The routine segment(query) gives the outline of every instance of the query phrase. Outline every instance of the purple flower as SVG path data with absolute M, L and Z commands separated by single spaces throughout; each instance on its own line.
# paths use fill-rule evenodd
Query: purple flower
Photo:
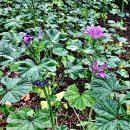
M 44 85 L 48 84 L 48 80 L 45 80 L 41 81 L 37 80 L 32 82 L 34 86 L 35 85 L 38 87 L 40 87 Z
M 41 39 L 43 38 L 43 31 L 41 29 L 39 32 L 39 37 L 38 35 L 39 39 Z
M 27 46 L 30 44 L 31 40 L 31 36 L 26 34 L 27 33 L 24 33 L 23 40 L 24 44 Z
M 91 37 L 95 39 L 97 39 L 101 37 L 107 36 L 107 34 L 103 33 L 103 28 L 100 26 L 94 27 L 92 24 L 91 26 L 87 26 L 87 28 L 83 31 Z
M 95 60 L 93 62 L 93 66 L 89 66 L 89 69 L 92 70 L 95 75 L 99 75 L 100 77 L 105 78 L 107 76 L 104 72 L 105 68 L 106 70 L 107 68 L 106 64 L 104 64 L 99 67 L 98 62 L 99 61 Z
M 82 45 L 83 48 L 85 45 L 85 43 L 80 44 Z

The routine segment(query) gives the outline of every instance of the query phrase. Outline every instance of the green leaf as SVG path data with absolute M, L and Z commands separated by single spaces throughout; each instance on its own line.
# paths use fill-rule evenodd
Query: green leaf
M 13 112 L 8 116 L 7 120 L 8 124 L 6 127 L 7 130 L 44 130 L 46 128 L 51 128 L 51 125 L 49 117 L 49 112 L 46 110 L 37 111 L 32 115 L 34 116 L 28 116 L 28 114 L 27 114 L 29 111 L 28 112 L 23 110 L 21 110 L 17 112 Z M 32 111 L 31 109 L 30 111 Z
M 88 49 L 84 49 L 83 52 L 87 54 L 93 54 L 95 51 L 91 49 L 87 48 Z
M 0 71 L 0 77 L 4 76 L 3 75 L 3 71 L 1 69 Z
M 6 102 L 7 101 L 11 103 L 14 103 L 19 101 L 22 96 L 30 92 L 31 88 L 31 86 L 30 82 L 29 82 L 26 80 L 25 80 L 18 78 L 13 78 L 13 79 L 8 77 L 4 77 L 1 79 L 1 83 L 4 84 L 4 87 L 1 87 L 0 90 L 0 97 L 2 97 L 2 104 L 5 104 Z
M 75 58 L 75 57 L 68 55 L 66 57 L 62 57 L 62 62 L 65 68 L 64 73 L 70 75 L 68 76 L 74 80 L 78 78 L 78 77 L 83 78 L 86 76 L 86 73 L 83 67 L 82 66 L 81 64 L 80 66 L 81 62 L 80 60 Z
M 54 42 L 54 43 L 59 41 L 59 38 L 61 33 L 56 29 L 50 29 L 46 30 L 46 32 L 51 41 Z
M 96 113 L 96 130 L 126 130 L 130 129 L 130 120 L 128 120 L 124 115 L 123 117 L 124 113 L 120 111 L 121 108 L 119 103 L 118 102 L 113 100 L 109 98 L 104 98 L 104 99 L 95 104 L 94 109 L 94 110 Z
M 64 70 L 65 75 L 66 74 L 69 74 L 69 77 L 73 79 L 74 80 L 78 78 L 78 77 L 83 78 L 84 78 L 84 77 L 86 74 L 86 72 L 84 71 L 82 66 L 80 65 L 75 65 L 71 67 L 66 69 L 67 70 Z
M 8 115 L 9 115 L 11 111 L 14 111 L 14 107 L 10 107 L 7 105 L 0 105 L 0 112 L 5 114 Z M 1 116 L 0 119 L 2 118 Z
M 118 38 L 119 42 L 124 43 L 128 42 L 127 41 L 127 39 L 123 37 L 120 37 Z
M 129 78 L 129 76 L 128 72 L 124 69 L 121 69 L 116 72 L 121 75 L 121 76 L 125 78 Z
M 84 122 L 82 121 L 78 124 L 76 125 L 82 127 L 82 126 L 86 127 L 87 125 L 87 129 L 85 130 L 96 130 L 95 126 L 95 122 L 85 121 Z
M 119 67 L 117 66 L 121 64 L 121 60 L 119 58 L 115 56 L 111 56 L 111 57 L 107 62 L 108 69 L 109 68 L 114 68 Z
M 6 45 L 0 44 L 0 65 L 6 66 L 7 65 L 10 63 L 12 63 L 19 58 L 24 51 L 24 49 L 19 47 L 17 48 L 14 46 L 10 44 L 4 44 Z
M 57 130 L 68 130 L 67 126 L 66 125 L 62 125 L 58 127 Z
M 130 105 L 130 93 L 129 92 L 125 94 L 119 94 L 119 98 L 120 104 L 124 104 L 124 103 L 128 105 Z
M 66 43 L 69 44 L 66 48 L 72 51 L 75 51 L 81 48 L 82 46 L 82 45 L 81 41 L 77 40 L 71 40 Z
M 9 67 L 10 65 L 10 70 L 16 72 L 18 71 L 18 66 L 19 68 L 18 64 L 10 64 Z
M 44 58 L 43 60 L 42 58 L 40 65 L 41 63 L 41 66 L 47 70 L 52 72 L 56 71 L 56 65 L 58 64 L 55 60 L 48 58 Z
M 68 52 L 66 49 L 62 48 L 53 48 L 52 52 L 56 55 L 61 56 L 65 56 L 69 53 Z
M 14 17 L 16 18 L 8 19 L 7 18 L 6 24 L 3 26 L 7 29 L 12 28 L 13 29 L 17 29 L 22 28 L 22 26 L 23 22 L 19 19 L 17 18 L 19 17 Z
M 65 72 L 66 74 L 75 72 L 83 69 L 84 68 L 80 65 L 76 65 L 74 66 L 73 66 L 65 70 Z
M 120 86 L 120 85 L 115 82 L 117 82 L 116 79 L 116 75 L 112 74 L 108 74 L 108 77 L 103 79 L 104 78 L 96 77 L 91 83 L 92 93 L 94 96 L 94 97 L 102 99 L 102 98 L 107 97 L 111 95 L 113 91 L 120 90 L 126 90 L 126 87 Z
M 93 122 L 88 122 L 87 127 L 88 125 L 88 130 L 96 130 L 95 123 Z
M 18 72 L 20 77 L 32 78 L 30 79 L 35 80 L 36 80 L 40 78 L 42 76 L 43 76 L 46 70 L 53 72 L 56 71 L 56 67 L 57 63 L 55 60 L 52 59 L 48 59 L 46 58 L 42 60 L 41 61 L 39 64 L 34 63 L 32 60 L 28 59 L 25 60 L 27 61 L 22 61 L 18 62 L 19 68 Z
M 72 84 L 74 85 L 71 85 L 68 87 L 66 92 L 65 93 L 64 98 L 68 101 L 70 106 L 73 107 L 77 108 L 75 109 L 83 110 L 86 106 L 91 107 L 95 101 L 95 100 L 91 95 L 91 91 L 89 90 L 84 91 L 82 94 L 79 92 L 76 86 L 77 85 Z

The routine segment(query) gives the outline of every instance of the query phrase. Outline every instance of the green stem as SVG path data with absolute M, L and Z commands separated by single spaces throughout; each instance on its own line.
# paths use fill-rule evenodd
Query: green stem
M 92 48 L 94 51 L 93 56 L 92 54 L 92 59 L 94 62 L 95 54 L 95 40 L 93 40 L 92 47 Z
M 24 0 L 25 4 L 26 4 L 30 12 L 31 13 L 34 20 L 35 27 L 37 25 L 37 21 L 36 21 L 36 15 L 35 15 L 36 10 L 35 10 L 34 1 L 33 0 L 31 0 L 31 6 L 30 5 L 28 5 L 28 3 L 26 2 L 26 0 Z M 32 7 L 31 7 L 32 6 Z
M 33 17 L 35 26 L 37 26 L 36 14 L 36 10 L 34 5 L 35 1 L 36 0 L 31 0 L 32 7 L 33 11 L 32 14 L 33 12 Z
M 46 90 L 45 86 L 44 85 L 43 89 L 47 102 L 50 113 L 50 115 L 52 126 L 52 130 L 55 130 L 54 123 L 54 119 L 53 116 L 54 118 L 53 113 L 51 103 L 51 102 L 47 93 Z
M 48 54 L 48 50 L 47 50 L 44 55 L 45 58 L 49 57 Z
M 52 50 L 50 48 L 50 58 L 52 58 Z
M 89 114 L 88 121 L 91 121 L 93 109 L 91 107 Z
M 60 81 L 59 82 L 57 87 L 53 93 L 54 94 L 55 94 L 60 86 L 60 85 L 64 79 L 65 78 L 65 74 L 63 74 Z
M 35 62 L 40 63 L 40 50 L 38 50 L 38 54 L 37 52 L 35 56 L 37 57 L 37 61 Z
M 124 0 L 122 0 L 122 15 L 124 11 Z M 123 20 L 121 16 L 121 24 L 123 24 Z

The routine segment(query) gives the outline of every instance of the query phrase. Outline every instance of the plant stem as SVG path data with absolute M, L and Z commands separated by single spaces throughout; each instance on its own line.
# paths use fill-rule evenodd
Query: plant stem
M 65 78 L 65 74 L 63 74 L 60 81 L 58 82 L 58 86 L 57 87 L 53 93 L 54 94 L 55 94 L 60 86 L 60 85 L 64 79 Z
M 36 12 L 34 4 L 35 2 L 35 0 L 31 0 L 32 9 L 33 9 L 32 13 L 34 21 L 35 26 L 37 26 L 36 16 Z
M 123 15 L 124 9 L 124 0 L 122 0 L 122 11 L 121 9 L 122 13 Z M 123 26 L 123 18 L 121 16 L 121 23 Z
M 82 122 L 79 117 L 77 113 L 73 107 L 74 112 L 78 119 L 80 123 Z M 84 127 L 81 123 L 81 125 L 83 129 L 84 130 L 86 129 Z
M 38 50 L 37 54 L 35 56 L 37 57 L 37 61 L 35 62 L 40 63 L 40 50 Z
M 88 121 L 91 121 L 93 109 L 92 110 L 92 106 L 89 113 Z
M 54 123 L 54 119 L 53 116 L 54 118 L 53 113 L 51 103 L 48 95 L 46 91 L 46 89 L 44 85 L 43 89 L 47 102 L 50 113 L 50 115 L 52 126 L 52 130 L 55 130 Z

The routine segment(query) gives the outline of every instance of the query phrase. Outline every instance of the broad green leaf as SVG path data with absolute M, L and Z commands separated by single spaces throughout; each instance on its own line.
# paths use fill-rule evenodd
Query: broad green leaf
M 95 104 L 94 109 L 94 110 L 96 113 L 96 130 L 129 130 L 130 128 L 130 120 L 126 118 L 125 117 L 123 112 L 119 110 L 121 109 L 121 107 L 119 103 L 118 102 L 113 100 L 109 98 L 104 98 L 104 99 Z
M 118 38 L 119 42 L 124 43 L 128 42 L 126 41 L 128 40 L 124 37 L 120 37 Z
M 58 127 L 57 130 L 68 130 L 67 126 L 66 125 L 62 125 Z
M 130 93 L 129 92 L 125 94 L 119 94 L 119 100 L 121 104 L 125 104 L 124 103 L 128 105 L 130 105 Z
M 109 59 L 108 58 L 107 64 L 108 68 L 114 68 L 119 67 L 117 66 L 121 64 L 121 61 L 118 57 L 114 56 L 110 56 L 112 57 Z
M 1 69 L 0 71 L 0 77 L 4 76 L 3 75 L 3 71 Z
M 3 44 L 7 44 L 18 45 L 18 43 L 20 43 L 22 41 L 23 37 L 23 32 L 18 33 L 11 31 L 12 32 L 8 31 L 10 32 L 3 32 L 2 35 L 3 36 L 1 40 L 2 45 Z
M 68 101 L 70 106 L 73 107 L 77 108 L 75 109 L 83 110 L 86 106 L 91 107 L 95 101 L 95 100 L 91 95 L 91 91 L 89 90 L 84 91 L 82 94 L 79 92 L 76 86 L 77 85 L 72 84 L 74 85 L 70 85 L 67 89 L 67 90 L 64 95 L 64 98 Z
M 69 44 L 66 48 L 72 51 L 75 51 L 81 48 L 82 46 L 82 45 L 81 41 L 77 40 L 71 40 L 66 43 Z
M 81 61 L 80 60 L 75 58 L 75 57 L 69 55 L 65 57 L 62 57 L 62 62 L 65 68 L 64 73 L 70 75 L 68 76 L 74 80 L 78 78 L 78 77 L 83 78 L 86 76 L 86 73 L 84 69 L 81 64 Z
M 80 65 L 76 65 L 74 66 L 73 66 L 65 70 L 65 72 L 66 74 L 75 72 L 83 69 L 84 68 Z
M 34 113 L 33 111 L 33 115 L 29 116 L 28 114 L 29 110 L 27 111 L 21 110 L 17 112 L 14 112 L 10 113 L 10 114 L 7 119 L 8 125 L 6 127 L 7 130 L 44 130 L 46 128 L 51 128 L 51 125 L 49 117 L 49 112 L 46 110 L 37 111 Z M 32 111 L 31 109 L 30 111 Z
M 51 41 L 54 42 L 54 43 L 59 41 L 59 38 L 61 33 L 56 29 L 50 29 L 46 30 L 46 32 Z
M 111 95 L 113 91 L 120 90 L 125 90 L 126 88 L 127 87 L 120 86 L 120 85 L 115 82 L 117 82 L 116 80 L 116 76 L 114 74 L 110 74 L 110 75 L 107 76 L 109 77 L 102 79 L 104 78 L 97 77 L 91 82 L 92 94 L 96 97 L 101 99 L 102 98 L 107 97 Z
M 59 40 L 63 41 L 67 40 L 67 34 L 65 33 L 61 33 L 59 39 Z
M 66 49 L 62 48 L 53 48 L 52 52 L 56 55 L 61 56 L 65 56 L 69 53 L 68 52 Z
M 116 72 L 121 75 L 121 76 L 125 78 L 129 78 L 129 76 L 128 72 L 124 69 L 121 69 Z
M 1 83 L 5 85 L 4 86 L 0 88 L 0 97 L 2 97 L 2 104 L 5 104 L 6 102 L 7 101 L 11 103 L 14 103 L 19 101 L 22 96 L 30 92 L 31 88 L 31 85 L 29 81 L 18 78 L 13 78 L 13 79 L 8 77 L 4 77 L 1 79 Z
M 79 47 L 82 47 L 80 46 L 78 47 L 77 45 L 73 44 L 71 45 L 70 45 L 66 47 L 68 50 L 75 51 L 79 49 Z
M 93 54 L 95 51 L 91 49 L 87 48 L 88 49 L 84 49 L 83 52 L 87 54 Z
M 18 64 L 10 64 L 9 66 L 11 71 L 17 72 L 18 70 Z
M 78 124 L 77 125 L 77 126 L 81 126 L 82 128 L 82 126 L 86 127 L 87 125 L 87 129 L 84 130 L 96 130 L 95 126 L 95 122 L 85 121 L 84 122 L 82 121 Z
M 47 70 L 52 72 L 56 71 L 56 67 L 57 63 L 55 60 L 48 58 L 44 58 L 43 60 L 42 58 L 40 65 L 41 63 L 41 66 Z
M 22 28 L 22 26 L 23 22 L 19 19 L 17 18 L 19 17 L 14 17 L 16 18 L 9 19 L 8 18 L 4 27 L 7 29 L 11 28 L 12 29 L 17 29 Z
M 19 68 L 18 72 L 19 72 L 20 77 L 23 77 L 32 78 L 32 80 L 36 80 L 40 78 L 40 77 L 44 75 L 46 70 L 53 72 L 56 71 L 56 67 L 57 63 L 55 60 L 51 59 L 46 59 L 40 60 L 42 61 L 38 64 L 34 63 L 32 60 L 28 59 L 26 61 L 22 61 L 18 62 Z
M 0 44 L 0 65 L 6 66 L 7 65 L 10 63 L 12 63 L 19 58 L 24 51 L 24 49 L 19 47 L 17 48 L 14 46 L 10 44 Z
M 88 130 L 96 130 L 95 123 L 93 122 L 88 122 L 87 126 L 88 124 Z

